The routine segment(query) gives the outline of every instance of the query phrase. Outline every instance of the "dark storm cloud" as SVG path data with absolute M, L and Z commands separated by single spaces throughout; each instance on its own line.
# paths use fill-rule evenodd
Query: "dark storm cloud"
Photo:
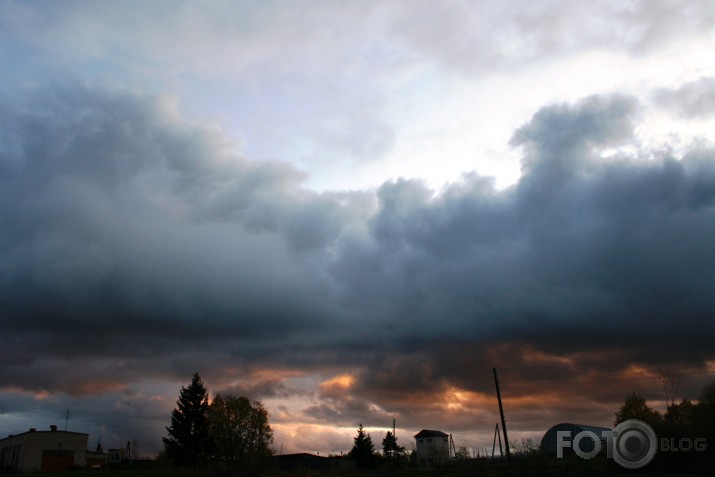
M 134 347 L 150 353 L 163 351 L 190 336 L 187 347 L 207 339 L 237 336 L 243 339 L 311 327 L 325 318 L 327 309 L 318 298 L 331 296 L 329 280 L 315 275 L 316 264 L 323 259 L 314 252 L 333 242 L 343 226 L 364 212 L 350 206 L 360 194 L 319 194 L 300 189 L 301 173 L 285 164 L 251 162 L 230 151 L 232 147 L 212 125 L 182 122 L 168 101 L 120 92 L 67 87 L 44 92 L 21 108 L 5 103 L 0 114 L 5 138 L 1 173 L 2 181 L 2 276 L 0 280 L 4 322 L 12 348 L 8 353 L 31 354 L 134 353 Z
M 417 328 L 431 324 L 439 328 L 438 335 L 463 335 L 467 329 L 473 337 L 514 323 L 531 332 L 531 322 L 546 333 L 573 328 L 594 326 L 593 320 L 625 320 L 634 330 L 646 325 L 655 333 L 660 322 L 669 327 L 668 314 L 688 304 L 693 324 L 705 324 L 702 313 L 714 305 L 706 290 L 714 276 L 698 257 L 711 256 L 707 244 L 713 233 L 713 167 L 710 150 L 682 158 L 662 157 L 644 158 L 600 157 L 600 151 L 629 140 L 636 105 L 628 97 L 594 98 L 585 100 L 574 106 L 556 106 L 542 110 L 514 135 L 513 144 L 524 147 L 523 176 L 519 184 L 505 191 L 495 191 L 486 181 L 467 176 L 465 183 L 451 186 L 436 197 L 417 181 L 401 181 L 384 185 L 378 193 L 380 207 L 369 223 L 372 247 L 348 249 L 338 263 L 345 279 L 359 278 L 348 290 L 364 290 L 392 302 L 397 311 L 396 319 L 406 318 Z M 369 285 L 351 272 L 364 269 L 367 262 L 373 267 Z
M 223 395 L 248 396 L 255 400 L 263 400 L 271 398 L 288 398 L 306 394 L 305 391 L 287 385 L 281 377 L 274 377 L 270 378 L 262 377 L 264 378 L 252 379 L 248 378 L 237 384 L 214 391 Z
M 500 367 L 510 379 L 512 397 L 528 396 L 537 380 L 577 380 L 607 372 L 627 372 L 630 365 L 698 366 L 712 357 L 715 268 L 715 158 L 712 149 L 694 149 L 684 157 L 615 151 L 634 142 L 632 132 L 641 111 L 633 99 L 621 96 L 591 97 L 574 104 L 545 107 L 514 133 L 512 144 L 523 152 L 521 181 L 506 190 L 497 190 L 492 180 L 472 173 L 436 193 L 414 179 L 384 183 L 376 192 L 316 193 L 302 188 L 303 173 L 285 164 L 253 161 L 241 156 L 215 125 L 183 120 L 169 100 L 121 91 L 69 86 L 50 88 L 22 104 L 5 101 L 0 110 L 3 149 L 0 178 L 0 302 L 3 330 L 1 378 L 13 388 L 39 393 L 61 391 L 76 396 L 129 392 L 136 379 L 166 376 L 181 379 L 198 369 L 223 390 L 265 397 L 309 396 L 305 390 L 289 386 L 281 375 L 250 377 L 263 366 L 319 372 L 327 366 L 350 369 L 355 381 L 343 388 L 321 388 L 304 414 L 321 422 L 351 423 L 366 413 L 382 421 L 390 412 L 434 418 L 438 412 L 431 400 L 455 387 L 482 395 L 491 393 L 491 366 Z M 583 382 L 577 393 L 585 398 L 591 389 L 609 399 L 618 394 Z M 488 418 L 475 412 L 470 425 Z
M 711 358 L 712 316 L 715 304 L 710 291 L 715 283 L 711 243 L 715 236 L 715 157 L 712 150 L 698 150 L 679 158 L 642 152 L 638 156 L 607 152 L 632 140 L 632 130 L 639 113 L 633 99 L 616 96 L 588 98 L 576 104 L 545 107 L 513 135 L 513 144 L 523 148 L 523 176 L 517 186 L 497 192 L 487 180 L 472 175 L 435 195 L 417 180 L 386 183 L 378 192 L 379 210 L 368 222 L 370 240 L 344 251 L 334 266 L 334 275 L 349 283 L 350 304 L 368 296 L 369 307 L 390 313 L 374 330 L 373 345 L 389 356 L 397 352 L 413 352 L 409 359 L 370 363 L 358 384 L 360 392 L 386 404 L 396 390 L 440 390 L 452 383 L 481 392 L 491 392 L 490 366 L 512 369 L 512 378 L 525 384 L 512 390 L 517 394 L 533 392 L 533 379 L 579 381 L 589 372 L 625 372 L 634 362 L 647 366 L 696 364 Z M 584 396 L 599 385 L 577 384 Z M 548 358 L 545 363 L 529 359 L 540 352 Z M 620 395 L 627 382 L 610 388 Z M 504 349 L 497 343 L 512 343 Z

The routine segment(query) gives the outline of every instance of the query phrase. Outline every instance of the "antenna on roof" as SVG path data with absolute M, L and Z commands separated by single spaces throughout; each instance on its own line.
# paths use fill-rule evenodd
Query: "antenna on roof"
M 65 426 L 64 430 L 66 433 L 67 429 L 67 426 L 69 414 L 69 409 L 67 409 L 66 414 Z

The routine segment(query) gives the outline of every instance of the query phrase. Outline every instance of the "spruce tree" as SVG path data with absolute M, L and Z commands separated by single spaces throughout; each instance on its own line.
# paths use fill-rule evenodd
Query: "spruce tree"
M 404 454 L 405 448 L 397 445 L 397 439 L 391 431 L 387 431 L 386 435 L 382 442 L 383 448 L 383 455 L 387 458 L 393 460 Z
M 211 442 L 209 434 L 208 413 L 209 406 L 208 401 L 208 393 L 198 373 L 194 373 L 191 382 L 187 388 L 182 386 L 176 408 L 172 411 L 171 420 L 171 426 L 166 428 L 169 436 L 163 440 L 167 455 L 175 464 L 186 466 L 198 466 L 206 463 L 210 455 L 211 449 Z
M 362 468 L 371 467 L 375 464 L 375 451 L 373 443 L 369 434 L 364 431 L 362 423 L 360 423 L 357 436 L 354 439 L 354 444 L 349 454 L 349 456 L 354 459 L 357 466 Z

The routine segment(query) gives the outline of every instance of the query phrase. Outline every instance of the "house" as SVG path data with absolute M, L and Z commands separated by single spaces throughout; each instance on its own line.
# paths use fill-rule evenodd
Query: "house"
M 0 472 L 45 472 L 65 470 L 76 467 L 84 467 L 88 466 L 88 434 L 74 432 L 58 431 L 57 426 L 51 425 L 49 431 L 38 431 L 33 427 L 26 432 L 0 439 Z M 90 465 L 98 465 L 105 455 L 92 452 L 89 461 Z
M 424 429 L 415 435 L 417 459 L 420 465 L 437 465 L 445 463 L 449 458 L 449 435 L 441 431 L 435 430 L 428 430 Z
M 562 431 L 567 432 L 570 437 L 567 441 L 571 443 L 576 436 L 583 431 L 587 431 L 596 435 L 599 441 L 601 450 L 606 449 L 606 438 L 602 432 L 609 432 L 613 429 L 603 427 L 566 423 L 560 423 L 551 427 L 544 435 L 541 441 L 540 448 L 541 452 L 551 455 L 557 455 L 557 448 L 558 432 Z M 590 453 L 595 449 L 596 445 L 590 434 L 586 434 L 579 439 L 578 445 L 580 450 L 585 453 Z M 574 452 L 572 447 L 563 447 L 564 455 L 572 455 Z

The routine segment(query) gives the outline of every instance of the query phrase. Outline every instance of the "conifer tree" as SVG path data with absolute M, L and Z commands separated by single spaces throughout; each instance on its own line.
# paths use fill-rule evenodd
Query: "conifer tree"
M 375 451 L 373 443 L 369 434 L 364 431 L 362 423 L 360 423 L 357 436 L 354 439 L 354 443 L 353 447 L 349 453 L 349 456 L 353 458 L 357 466 L 362 468 L 371 467 L 375 464 Z
M 168 456 L 175 464 L 186 466 L 198 466 L 206 463 L 211 453 L 211 442 L 209 434 L 208 411 L 209 407 L 208 400 L 208 393 L 198 373 L 194 373 L 191 382 L 187 388 L 182 386 L 176 408 L 172 411 L 171 420 L 171 426 L 166 428 L 169 436 L 162 439 Z
M 383 454 L 386 458 L 391 459 L 395 459 L 403 454 L 405 450 L 403 447 L 397 445 L 397 439 L 391 431 L 387 431 L 386 435 L 382 442 L 383 450 Z

